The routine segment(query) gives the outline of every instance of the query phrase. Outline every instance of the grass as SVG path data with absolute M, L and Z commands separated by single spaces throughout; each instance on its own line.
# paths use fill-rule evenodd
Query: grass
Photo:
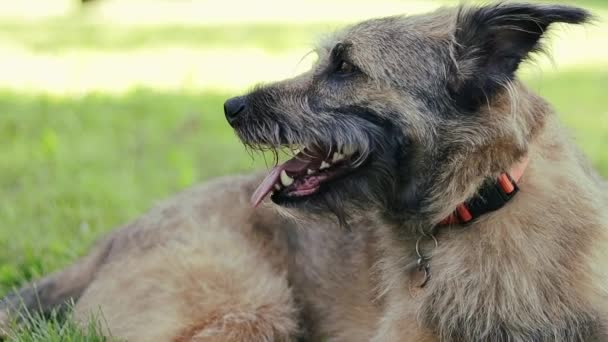
M 271 52 L 284 51 L 299 45 L 304 46 L 311 43 L 311 36 L 319 35 L 337 26 L 326 23 L 298 23 L 294 24 L 274 23 L 255 23 L 232 25 L 219 25 L 187 26 L 172 24 L 160 26 L 147 26 L 129 29 L 129 34 L 125 34 L 125 27 L 117 26 L 108 26 L 102 23 L 89 21 L 79 16 L 54 18 L 36 22 L 19 21 L 17 20 L 0 22 L 0 39 L 18 39 L 23 46 L 33 51 L 48 52 L 59 52 L 77 49 L 90 49 L 112 51 L 129 51 L 145 48 L 175 45 L 233 48 L 253 47 L 267 50 Z
M 103 318 L 98 317 L 94 317 L 83 326 L 71 320 L 67 320 L 54 312 L 49 318 L 36 315 L 29 315 L 26 319 L 25 323 L 18 324 L 15 322 L 12 323 L 13 330 L 9 333 L 7 340 L 23 342 L 85 342 L 110 342 L 114 341 L 119 342 L 116 339 L 104 337 L 102 333 L 103 331 Z
M 254 164 L 228 128 L 220 110 L 225 95 L 211 94 L 162 93 L 141 89 L 119 96 L 93 94 L 78 98 L 59 98 L 46 95 L 0 94 L 0 112 L 4 113 L 0 127 L 0 134 L 7 143 L 0 145 L 0 151 L 5 167 L 0 169 L 0 215 L 2 224 L 0 234 L 0 291 L 4 291 L 13 285 L 57 267 L 82 254 L 89 243 L 102 232 L 136 215 L 159 199 L 203 179 L 254 168 Z
M 0 48 L 4 61 L 19 62 L 15 76 L 0 76 L 0 269 L 0 295 L 25 282 L 65 266 L 84 253 L 94 240 L 106 231 L 135 217 L 159 200 L 193 184 L 216 176 L 252 170 L 264 166 L 263 160 L 252 161 L 224 121 L 221 106 L 226 97 L 243 90 L 243 83 L 234 81 L 218 86 L 229 72 L 250 81 L 268 80 L 278 65 L 295 65 L 293 50 L 306 48 L 316 35 L 335 23 L 253 23 L 222 25 L 157 25 L 126 29 L 90 19 L 88 13 L 84 16 L 44 19 L 34 22 L 8 18 L 0 19 Z M 559 71 L 527 72 L 524 77 L 531 87 L 552 102 L 579 143 L 603 175 L 608 176 L 608 100 L 604 91 L 608 88 L 608 64 L 569 66 Z M 98 341 L 99 326 L 94 324 L 80 329 L 73 322 L 55 317 L 45 320 L 34 317 L 32 324 L 18 330 L 10 341 Z M 180 69 L 163 64 L 172 58 L 149 61 L 146 57 L 163 53 L 164 46 L 181 46 L 186 53 L 204 57 L 221 48 L 218 59 L 203 63 L 195 58 L 179 61 Z M 271 60 L 247 74 L 239 74 L 245 67 L 238 58 L 244 47 L 266 51 L 259 60 Z M 149 62 L 150 79 L 136 79 L 121 72 Z M 73 83 L 61 72 L 56 78 L 48 79 L 59 66 L 79 76 Z M 194 77 L 203 81 L 176 85 L 166 80 L 174 74 L 186 80 Z M 73 57 L 74 50 L 92 57 L 97 64 L 80 65 L 81 59 Z M 193 72 L 201 63 L 222 71 L 217 73 Z M 32 83 L 24 86 L 18 76 L 23 71 Z M 98 76 L 107 77 L 112 83 L 95 83 Z M 84 92 L 77 88 L 89 79 L 93 79 Z M 46 61 L 40 68 L 37 62 L 41 57 Z M 596 8 L 602 7 L 603 1 L 597 0 Z M 227 66 L 223 60 L 235 61 Z
M 608 176 L 608 126 L 608 100 L 605 95 L 608 88 L 608 68 L 597 68 L 599 69 L 574 70 L 545 75 L 529 76 L 525 78 L 532 89 L 547 99 L 556 109 L 565 125 L 571 129 L 572 135 L 580 146 L 587 154 L 594 164 L 604 176 Z

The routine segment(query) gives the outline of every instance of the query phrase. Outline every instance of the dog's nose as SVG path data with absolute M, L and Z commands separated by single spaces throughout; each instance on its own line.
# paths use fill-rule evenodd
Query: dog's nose
M 232 125 L 238 117 L 245 109 L 246 105 L 246 101 L 244 96 L 237 96 L 239 97 L 234 97 L 227 100 L 224 104 L 224 110 L 225 116 L 227 120 Z

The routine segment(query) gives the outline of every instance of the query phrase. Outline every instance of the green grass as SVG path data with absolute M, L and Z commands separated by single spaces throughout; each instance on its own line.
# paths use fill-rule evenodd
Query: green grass
M 94 317 L 83 325 L 79 325 L 72 320 L 66 320 L 61 314 L 53 313 L 48 317 L 44 317 L 37 315 L 27 315 L 21 323 L 11 322 L 11 330 L 7 339 L 11 341 L 20 342 L 94 342 L 118 342 L 119 340 L 102 336 L 104 317 Z
M 221 109 L 225 95 L 213 94 L 161 93 L 149 90 L 137 90 L 121 96 L 89 95 L 79 98 L 59 98 L 42 95 L 0 93 L 0 111 L 3 115 L 0 124 L 0 134 L 5 140 L 0 149 L 4 166 L 0 170 L 0 293 L 9 287 L 63 265 L 83 253 L 89 243 L 102 232 L 135 216 L 155 201 L 203 179 L 253 168 L 253 162 L 225 123 Z
M 53 88 L 45 92 L 8 88 L 0 90 L 0 258 L 0 295 L 25 282 L 65 266 L 84 253 L 95 239 L 105 232 L 139 215 L 157 201 L 193 184 L 213 177 L 261 168 L 265 161 L 251 159 L 225 123 L 221 109 L 223 100 L 232 94 L 214 91 L 199 92 L 191 88 L 162 90 L 140 87 L 125 93 L 107 91 L 82 95 L 76 92 L 52 96 Z M 108 51 L 129 55 L 130 51 L 181 45 L 198 52 L 217 47 L 237 51 L 244 46 L 261 48 L 272 53 L 310 46 L 314 37 L 333 24 L 255 24 L 208 26 L 145 26 L 126 30 L 76 16 L 72 18 L 46 19 L 35 22 L 0 20 L 0 42 L 10 42 L 32 56 L 44 55 L 49 58 L 69 56 L 73 49 L 101 55 Z M 526 74 L 526 81 L 554 105 L 565 123 L 602 174 L 608 177 L 608 97 L 608 67 L 602 65 L 582 67 L 556 72 Z M 80 329 L 72 322 L 53 317 L 49 320 L 34 318 L 32 324 L 21 327 L 9 341 L 96 341 L 100 327 L 94 324 Z M 596 7 L 605 7 L 603 0 L 587 0 Z
M 598 68 L 568 71 L 551 74 L 530 76 L 526 77 L 531 88 L 550 101 L 557 111 L 565 125 L 571 129 L 572 134 L 577 142 L 604 176 L 608 176 L 608 100 L 606 90 L 608 86 L 608 68 Z
M 3 166 L 0 171 L 0 295 L 22 283 L 64 266 L 86 251 L 89 245 L 103 232 L 136 216 L 157 201 L 198 181 L 263 166 L 263 159 L 254 163 L 225 124 L 221 108 L 225 95 L 213 94 L 162 93 L 142 89 L 120 96 L 93 94 L 78 98 L 65 98 L 0 92 L 0 134 L 5 140 L 0 146 Z M 95 341 L 85 336 L 95 336 L 95 329 L 79 330 L 70 320 L 64 324 L 58 318 L 47 321 L 35 318 L 32 324 L 18 331 L 14 341 Z

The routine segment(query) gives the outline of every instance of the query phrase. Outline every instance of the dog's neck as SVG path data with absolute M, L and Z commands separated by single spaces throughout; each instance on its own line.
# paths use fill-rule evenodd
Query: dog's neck
M 505 206 L 519 191 L 518 183 L 522 177 L 527 167 L 529 160 L 529 156 L 525 155 L 521 160 L 515 163 L 509 171 L 502 172 L 495 180 L 489 180 L 485 182 L 474 196 L 463 203 L 460 203 L 453 212 L 435 227 L 435 232 L 443 226 L 460 225 L 465 225 L 474 221 L 482 215 L 498 210 Z M 412 285 L 417 288 L 424 288 L 430 279 L 430 256 L 421 251 L 420 245 L 423 240 L 430 239 L 437 248 L 438 242 L 432 232 L 430 235 L 424 234 L 418 238 L 415 246 L 418 268 L 412 275 L 415 280 Z
M 522 177 L 527 167 L 530 158 L 526 155 L 512 167 L 510 171 L 501 173 L 497 179 L 486 182 L 479 190 L 478 194 L 467 201 L 458 205 L 452 214 L 444 219 L 439 225 L 440 226 L 459 224 L 466 224 L 471 222 L 483 215 L 501 208 L 513 198 L 519 190 L 517 183 Z

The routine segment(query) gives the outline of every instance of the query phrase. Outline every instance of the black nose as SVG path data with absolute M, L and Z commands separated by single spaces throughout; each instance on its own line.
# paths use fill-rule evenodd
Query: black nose
M 246 100 L 244 96 L 237 96 L 239 97 L 234 97 L 227 100 L 224 104 L 224 110 L 225 116 L 227 120 L 230 124 L 234 123 L 240 114 L 245 110 L 246 104 Z

